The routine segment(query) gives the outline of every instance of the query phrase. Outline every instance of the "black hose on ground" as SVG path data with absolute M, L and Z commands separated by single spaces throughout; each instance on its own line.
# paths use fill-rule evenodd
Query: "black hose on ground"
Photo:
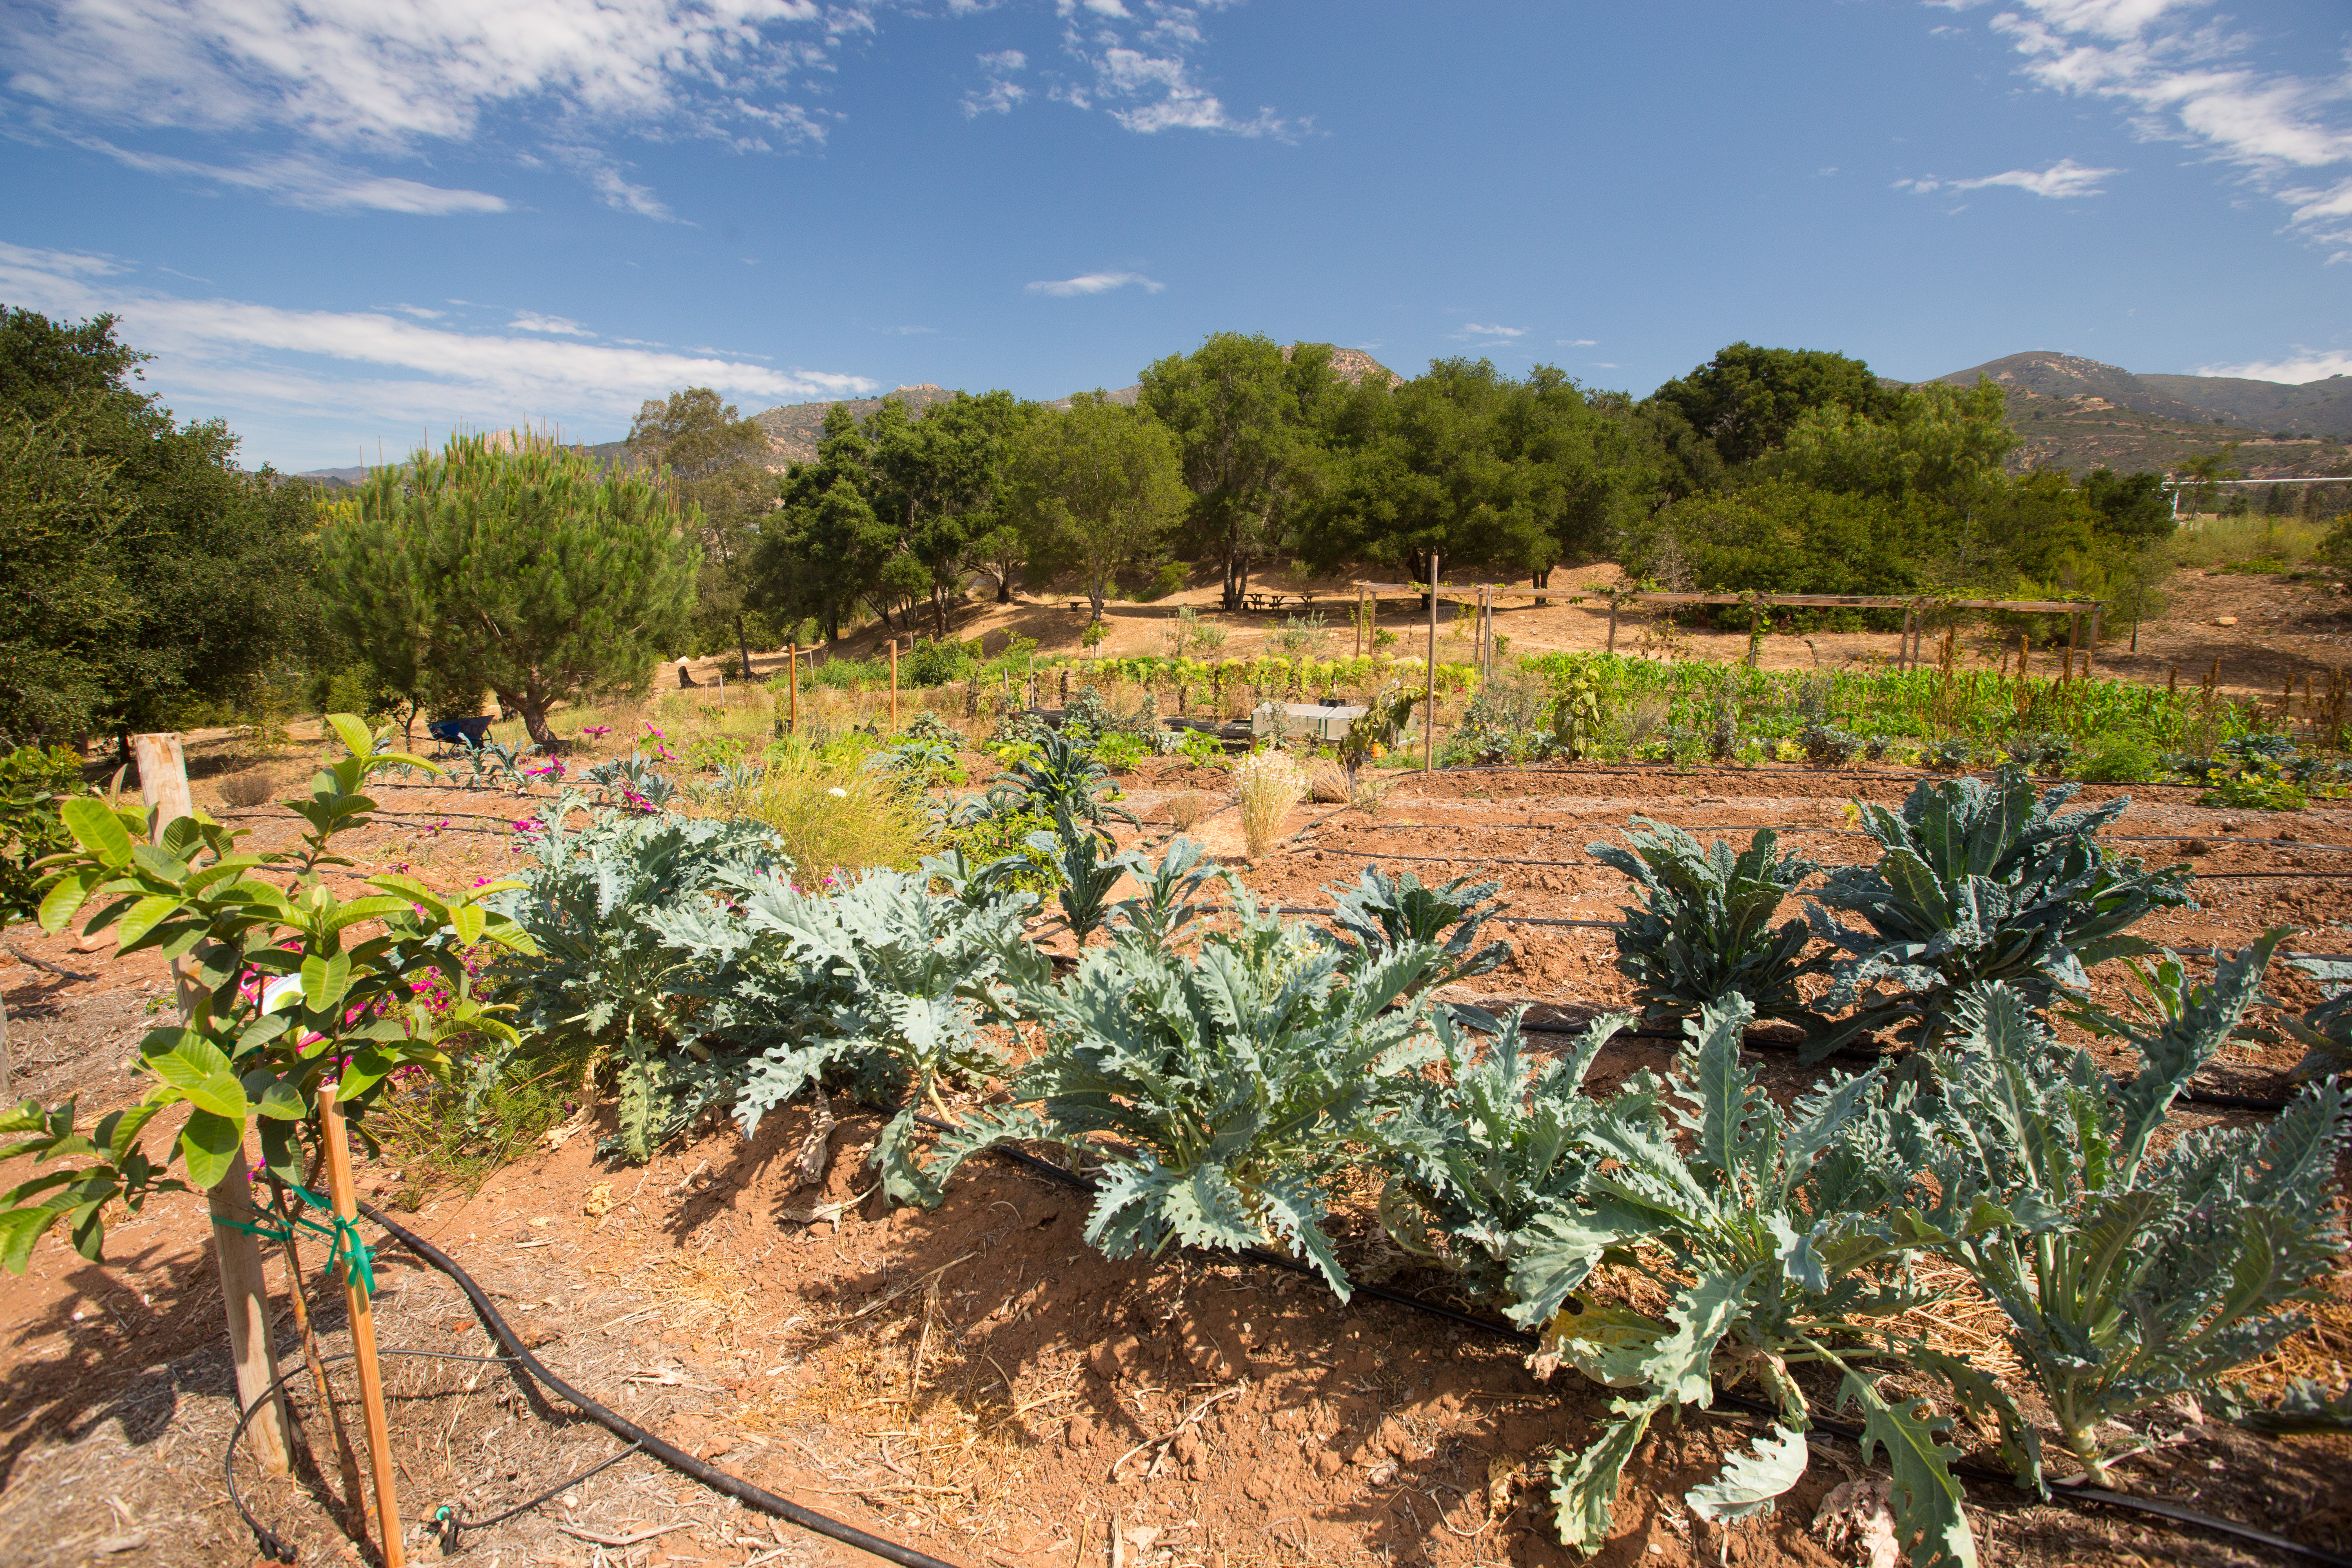
M 2089 1486 L 2053 1480 L 2044 1484 L 2050 1496 L 2076 1508 L 2099 1506 L 2165 1519 L 2336 1568 L 2352 1568 L 2352 1558 L 2313 1547 L 2265 1531 L 2159 1500 L 2139 1498 Z M 1500 1320 L 1485 1317 L 1370 1284 L 1359 1284 L 1354 1293 L 1522 1344 L 1538 1344 L 1541 1336 Z M 1092 1193 L 1096 1184 L 1076 1173 L 1017 1149 L 1000 1144 L 990 1152 L 1072 1189 Z M 1264 1248 L 1244 1248 L 1232 1255 L 1244 1260 L 1309 1277 L 1315 1272 L 1303 1262 Z M 1953 1467 L 1954 1473 L 1969 1479 L 2016 1486 L 2013 1476 L 1983 1465 L 1964 1461 Z M 1812 1415 L 1810 1430 L 1860 1443 L 1862 1429 L 1831 1419 Z M 1778 1407 L 1717 1390 L 1715 1399 L 1748 1414 L 1774 1417 Z M 955 1131 L 947 1122 L 919 1115 L 918 1122 L 935 1131 Z
M 607 1429 L 697 1482 L 813 1532 L 908 1568 L 957 1568 L 954 1564 L 816 1512 L 699 1459 L 638 1426 L 551 1373 L 520 1341 L 481 1289 L 460 1265 L 429 1242 L 390 1219 L 372 1205 L 361 1203 L 358 1210 L 421 1259 L 456 1282 L 467 1297 L 483 1322 L 515 1363 L 552 1393 Z

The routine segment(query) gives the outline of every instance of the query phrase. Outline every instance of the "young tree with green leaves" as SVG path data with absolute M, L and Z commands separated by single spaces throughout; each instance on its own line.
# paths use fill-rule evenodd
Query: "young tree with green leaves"
M 742 418 L 710 388 L 692 387 L 643 404 L 626 442 L 638 467 L 671 487 L 677 500 L 699 510 L 701 563 L 692 624 L 696 647 L 723 647 L 731 635 L 747 674 L 751 667 L 745 616 L 750 563 L 759 524 L 778 502 L 781 479 L 767 467 L 772 452 L 767 434 L 755 419 Z
M 1330 345 L 1300 343 L 1286 351 L 1264 334 L 1212 333 L 1196 351 L 1159 360 L 1143 371 L 1139 403 L 1178 437 L 1185 483 L 1192 492 L 1189 532 L 1200 552 L 1215 554 L 1223 563 L 1223 606 L 1233 611 L 1242 605 L 1252 559 L 1278 545 L 1291 512 L 1320 486 L 1324 453 L 1318 427 L 1341 384 L 1332 372 Z
M 902 549 L 920 569 L 937 637 L 949 637 L 948 605 L 972 570 L 987 571 L 998 580 L 998 603 L 1009 603 L 1011 573 L 1002 558 L 1019 555 L 1018 532 L 1010 528 L 1003 514 L 1004 461 L 1010 442 L 1036 416 L 1037 406 L 1000 389 L 980 396 L 961 393 L 909 420 L 898 400 L 889 399 L 867 419 L 873 503 L 878 517 L 898 529 Z
M 1778 449 L 1758 456 L 1755 470 L 1845 493 L 1874 495 L 1898 501 L 1914 496 L 1963 504 L 1969 495 L 2000 478 L 2003 459 L 2019 439 L 2007 420 L 2005 395 L 1996 384 L 1983 379 L 1969 389 L 1934 382 L 1874 395 L 1868 410 L 1834 402 L 1806 408 L 1789 426 Z
M 1649 401 L 1671 409 L 1712 446 L 1720 463 L 1737 467 L 1784 444 L 1791 429 L 1807 411 L 1836 405 L 1868 419 L 1886 418 L 1897 405 L 1899 388 L 1882 382 L 1863 361 L 1833 352 L 1765 348 L 1740 342 L 1725 346 L 1708 363 L 1659 387 Z
M 1161 556 L 1169 530 L 1182 516 L 1188 499 L 1177 442 L 1170 431 L 1143 411 L 1111 402 L 1100 392 L 1078 395 L 1066 413 L 1043 413 L 1013 443 L 1007 462 L 1019 523 L 1029 539 L 1031 559 L 1051 569 L 1080 573 L 1097 623 L 1118 574 L 1150 566 Z
M 357 506 L 322 531 L 326 578 L 348 634 L 365 648 L 389 648 L 405 636 L 421 640 L 420 657 L 436 668 L 475 671 L 543 748 L 557 744 L 548 714 L 556 702 L 644 688 L 655 661 L 683 634 L 694 595 L 698 515 L 635 473 L 602 472 L 587 456 L 526 431 L 501 437 L 456 436 L 439 454 L 420 448 L 405 467 L 379 468 L 367 477 Z

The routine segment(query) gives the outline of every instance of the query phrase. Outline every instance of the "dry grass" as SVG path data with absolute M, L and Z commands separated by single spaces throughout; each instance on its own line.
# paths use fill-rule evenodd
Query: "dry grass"
M 1332 758 L 1316 758 L 1308 767 L 1307 775 L 1309 799 L 1318 804 L 1344 804 L 1349 801 L 1351 793 L 1346 771 Z
M 770 765 L 758 786 L 740 804 L 744 812 L 774 827 L 801 882 L 808 885 L 832 871 L 911 865 L 924 838 L 924 825 L 918 807 L 905 797 L 882 772 L 865 770 L 853 762 L 829 762 L 806 756 L 779 759 Z
M 1168 804 L 1171 821 L 1177 833 L 1190 832 L 1211 810 L 1210 798 L 1198 791 L 1187 791 L 1172 796 Z
M 1248 855 L 1254 859 L 1262 858 L 1273 849 L 1286 817 L 1307 793 L 1307 780 L 1288 754 L 1277 749 L 1251 753 L 1234 769 Z
M 276 795 L 278 787 L 273 773 L 266 767 L 253 767 L 228 775 L 219 780 L 218 788 L 225 805 L 235 809 L 249 809 L 268 802 Z

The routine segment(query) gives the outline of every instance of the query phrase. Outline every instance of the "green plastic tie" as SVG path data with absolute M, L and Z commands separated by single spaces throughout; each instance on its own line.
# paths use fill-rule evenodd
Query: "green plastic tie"
M 298 1214 L 292 1216 L 292 1225 L 331 1239 L 328 1270 L 338 1284 L 354 1280 L 372 1297 L 376 1289 L 372 1255 L 354 1221 L 334 1213 L 331 1201 L 295 1183 L 284 1186 L 302 1205 L 325 1214 L 331 1223 L 323 1224 Z M 295 1239 L 292 1227 L 215 1215 L 213 1222 L 268 1240 L 285 1242 Z

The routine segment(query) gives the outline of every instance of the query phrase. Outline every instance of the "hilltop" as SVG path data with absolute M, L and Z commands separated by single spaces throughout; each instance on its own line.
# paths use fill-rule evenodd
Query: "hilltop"
M 2236 378 L 2134 373 L 2116 366 L 2053 351 L 2028 351 L 1933 379 L 1956 385 L 1972 385 L 1982 376 L 2003 387 L 2021 445 L 2011 458 L 2011 468 L 2056 467 L 2078 475 L 2100 465 L 2127 471 L 2172 469 L 2186 458 L 2239 442 L 2239 460 L 2252 477 L 2307 473 L 2343 463 L 2342 444 L 2352 439 L 2352 376 L 2340 375 L 2301 385 Z

